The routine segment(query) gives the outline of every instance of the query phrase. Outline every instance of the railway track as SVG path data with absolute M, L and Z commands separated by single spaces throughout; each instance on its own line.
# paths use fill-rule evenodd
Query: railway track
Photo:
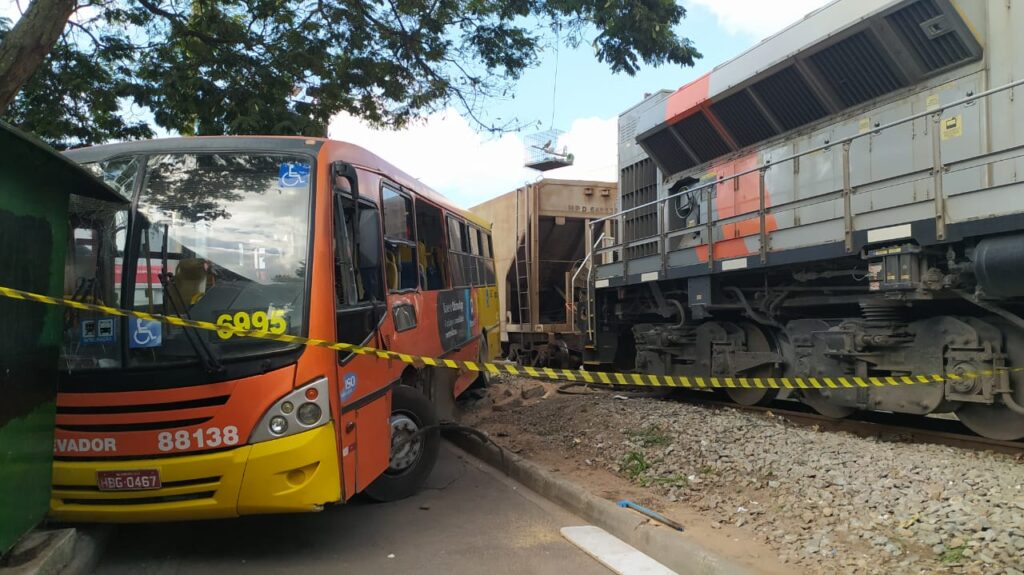
M 778 399 L 765 406 L 745 406 L 729 401 L 716 399 L 717 395 L 705 392 L 661 388 L 656 390 L 618 386 L 607 387 L 603 386 L 592 387 L 580 382 L 564 384 L 560 391 L 568 394 L 583 393 L 616 394 L 639 398 L 679 401 L 714 409 L 732 409 L 782 418 L 793 424 L 828 431 L 843 431 L 863 437 L 871 437 L 891 442 L 906 442 L 929 443 L 968 449 L 1013 455 L 1024 462 L 1024 440 L 1012 441 L 992 439 L 977 435 L 952 416 L 925 416 L 873 411 L 859 411 L 846 418 L 838 419 L 820 415 L 809 406 L 794 400 Z M 583 388 L 589 391 L 572 391 L 572 388 Z
M 728 408 L 782 418 L 794 424 L 830 431 L 844 431 L 863 437 L 873 437 L 887 441 L 929 443 L 951 446 L 960 448 L 1009 454 L 1024 459 L 1024 441 L 1008 441 L 991 439 L 975 435 L 957 420 L 882 412 L 858 412 L 845 419 L 834 419 L 815 413 L 808 407 L 795 401 L 777 400 L 766 406 L 745 406 L 726 401 L 702 398 L 699 393 L 679 393 L 671 397 L 690 403 L 720 409 Z

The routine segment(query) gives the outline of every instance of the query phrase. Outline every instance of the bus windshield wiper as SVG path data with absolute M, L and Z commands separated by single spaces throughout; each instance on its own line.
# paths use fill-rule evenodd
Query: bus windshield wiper
M 222 371 L 224 367 L 211 348 L 193 326 L 182 326 L 186 339 L 192 347 L 209 373 L 216 373 Z M 175 285 L 168 278 L 169 274 L 163 270 L 158 276 L 166 296 L 165 301 L 169 302 L 175 315 L 185 319 L 191 319 L 186 311 L 179 308 L 175 298 L 170 295 L 172 289 L 179 300 L 181 296 Z
M 163 238 L 161 248 L 161 262 L 162 268 L 158 276 L 164 291 L 164 302 L 169 303 L 175 315 L 185 319 L 191 319 L 186 310 L 180 309 L 178 305 L 179 301 L 184 303 L 180 292 L 174 283 L 170 281 L 170 275 L 168 271 L 168 225 L 164 223 Z M 195 328 L 188 326 L 182 326 L 185 337 L 206 369 L 210 373 L 217 373 L 223 370 L 223 366 L 209 345 L 198 332 Z M 147 270 L 147 274 L 151 274 L 151 270 Z M 172 296 L 171 289 L 174 293 Z

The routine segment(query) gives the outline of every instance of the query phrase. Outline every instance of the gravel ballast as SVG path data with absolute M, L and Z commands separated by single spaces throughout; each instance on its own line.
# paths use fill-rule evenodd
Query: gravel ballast
M 798 426 L 772 415 L 711 408 L 670 400 L 599 393 L 588 395 L 557 395 L 549 384 L 547 395 L 523 402 L 521 391 L 524 385 L 533 389 L 537 382 L 510 378 L 491 387 L 488 396 L 471 407 L 466 421 L 486 431 L 495 428 L 522 430 L 546 448 L 591 465 L 603 467 L 645 488 L 662 501 L 682 503 L 699 512 L 713 526 L 730 523 L 778 552 L 780 562 L 806 573 L 947 573 L 1024 575 L 1024 463 L 1018 457 L 937 445 L 874 439 Z

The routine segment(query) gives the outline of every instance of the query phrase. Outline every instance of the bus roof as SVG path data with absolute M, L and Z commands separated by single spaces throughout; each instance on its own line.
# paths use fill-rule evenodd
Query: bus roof
M 447 198 L 375 154 L 355 144 L 330 139 L 295 136 L 204 136 L 200 137 L 180 137 L 153 139 L 100 145 L 70 150 L 64 153 L 71 159 L 80 163 L 96 162 L 116 156 L 133 153 L 206 152 L 250 150 L 255 151 L 300 153 L 318 155 L 324 146 L 339 148 L 343 157 L 355 166 L 387 176 L 402 186 L 485 229 L 490 229 L 490 224 L 467 210 L 457 207 Z

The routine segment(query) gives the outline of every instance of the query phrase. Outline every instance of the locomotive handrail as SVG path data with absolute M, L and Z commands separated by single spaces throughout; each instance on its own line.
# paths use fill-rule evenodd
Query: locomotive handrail
M 942 114 L 946 110 L 974 102 L 992 95 L 1024 85 L 1024 78 L 989 90 L 965 97 L 945 105 L 918 113 L 877 127 L 867 132 L 857 134 L 820 145 L 798 153 L 789 155 L 777 160 L 769 160 L 759 166 L 691 188 L 688 192 L 693 193 L 751 174 L 765 170 L 774 165 L 792 161 L 811 154 L 830 149 L 835 146 L 843 146 L 863 137 L 877 134 L 884 131 L 919 119 Z M 675 196 L 664 197 L 597 219 L 591 220 L 590 225 L 592 226 L 605 221 L 614 219 L 631 212 L 661 204 L 675 198 Z
M 593 247 L 589 250 L 587 254 L 575 273 L 573 274 L 571 282 L 575 286 L 576 281 L 579 275 L 582 271 L 584 267 L 591 258 L 597 245 L 605 238 L 606 234 L 602 232 L 598 238 L 594 243 Z

